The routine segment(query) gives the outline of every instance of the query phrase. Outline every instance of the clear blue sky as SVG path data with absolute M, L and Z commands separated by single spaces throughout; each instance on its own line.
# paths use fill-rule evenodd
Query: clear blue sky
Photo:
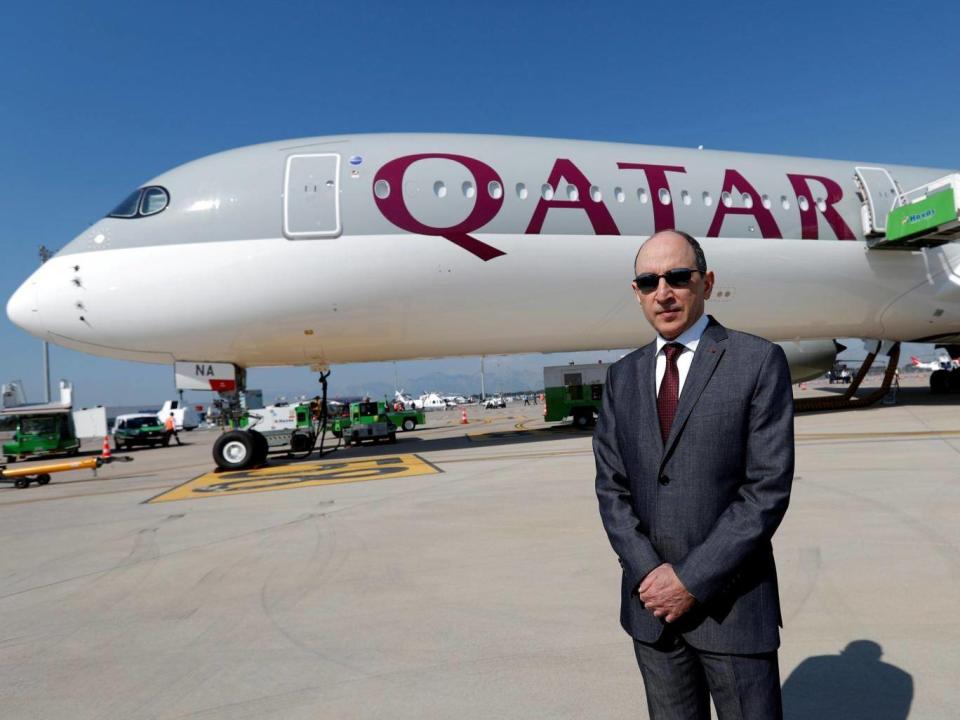
M 871 2 L 743 3 L 677 3 L 491 2 L 483 3 L 351 2 L 18 3 L 4 9 L 0 32 L 0 306 L 37 264 L 38 244 L 59 248 L 148 178 L 185 161 L 228 148 L 289 137 L 371 131 L 447 131 L 539 135 L 831 157 L 946 167 L 960 166 L 955 126 L 959 102 L 952 85 L 960 54 L 948 31 L 960 25 L 960 9 L 951 3 L 910 5 Z M 51 347 L 53 376 L 73 379 L 82 403 L 156 401 L 172 394 L 172 372 L 166 367 L 117 362 Z M 4 314 L 0 322 L 0 381 L 22 377 L 34 399 L 40 394 L 40 342 L 11 325 Z M 304 369 L 254 371 L 252 385 L 312 391 L 314 380 Z M 342 385 L 394 379 L 391 365 L 338 367 L 335 376 Z M 398 363 L 400 381 L 436 370 L 475 371 L 476 360 Z M 541 357 L 497 361 L 540 365 Z

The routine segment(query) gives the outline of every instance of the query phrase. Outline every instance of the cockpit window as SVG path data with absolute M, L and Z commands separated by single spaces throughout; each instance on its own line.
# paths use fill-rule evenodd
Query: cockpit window
M 118 206 L 108 213 L 108 217 L 128 218 L 137 217 L 141 192 L 139 188 L 123 200 Z
M 141 216 L 152 215 L 162 211 L 168 205 L 168 195 L 165 189 L 158 187 L 150 187 L 144 189 L 140 207 Z
M 108 214 L 108 217 L 119 218 L 134 218 L 154 215 L 164 210 L 169 203 L 169 194 L 166 189 L 158 186 L 152 186 L 138 189 L 126 198 Z

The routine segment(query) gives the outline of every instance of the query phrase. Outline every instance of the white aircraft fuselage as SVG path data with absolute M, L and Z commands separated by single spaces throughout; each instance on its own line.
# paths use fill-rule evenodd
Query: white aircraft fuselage
M 246 147 L 202 158 L 155 177 L 114 217 L 104 217 L 74 239 L 23 283 L 6 306 L 10 320 L 41 338 L 95 355 L 158 363 L 191 360 L 230 362 L 239 366 L 310 365 L 460 355 L 570 351 L 639 346 L 653 338 L 630 289 L 633 258 L 641 241 L 658 229 L 679 228 L 699 238 L 717 283 L 706 310 L 726 325 L 780 341 L 850 337 L 954 343 L 960 341 L 960 247 L 953 243 L 918 251 L 868 249 L 854 175 L 863 163 L 609 143 L 468 135 L 400 134 L 310 138 Z M 946 169 L 885 166 L 902 190 L 945 176 Z M 896 190 L 873 188 L 878 199 Z

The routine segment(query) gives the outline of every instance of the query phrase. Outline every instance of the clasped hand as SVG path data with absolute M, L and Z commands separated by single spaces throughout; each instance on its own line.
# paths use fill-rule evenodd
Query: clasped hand
M 664 618 L 667 623 L 673 622 L 690 610 L 696 600 L 686 589 L 669 563 L 664 563 L 648 573 L 639 586 L 638 591 L 639 598 L 650 611 L 658 618 Z

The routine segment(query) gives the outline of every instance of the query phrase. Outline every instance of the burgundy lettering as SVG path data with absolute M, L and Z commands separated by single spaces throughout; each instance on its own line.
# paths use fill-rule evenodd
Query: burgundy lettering
M 727 206 L 722 200 L 722 196 L 707 234 L 708 237 L 718 237 L 720 232 L 723 221 L 727 215 L 750 215 L 754 217 L 760 229 L 761 237 L 768 238 L 783 238 L 771 211 L 763 206 L 761 196 L 751 184 L 737 171 L 733 169 L 726 169 L 721 193 L 740 193 L 751 198 L 750 207 L 745 206 L 739 207 Z
M 681 166 L 633 163 L 617 163 L 618 169 L 638 169 L 644 171 L 650 188 L 651 202 L 653 206 L 654 232 L 676 228 L 672 203 L 666 205 L 659 201 L 660 189 L 670 190 L 666 176 L 667 172 L 686 173 L 685 168 Z
M 487 190 L 490 182 L 495 181 L 503 188 L 503 182 L 494 169 L 481 161 L 462 155 L 438 153 L 426 153 L 404 156 L 393 160 L 382 166 L 375 176 L 373 186 L 381 179 L 389 183 L 390 191 L 387 197 L 381 198 L 374 193 L 374 199 L 380 211 L 390 222 L 404 230 L 425 235 L 440 236 L 470 252 L 485 261 L 501 256 L 504 252 L 478 240 L 469 234 L 489 223 L 498 214 L 503 202 L 503 196 L 494 199 Z M 474 207 L 466 219 L 454 226 L 443 228 L 426 225 L 412 216 L 403 199 L 403 180 L 406 170 L 417 161 L 434 158 L 445 159 L 460 163 L 471 172 L 477 189 Z
M 819 233 L 817 207 L 808 181 L 817 181 L 826 189 L 825 208 L 822 213 L 838 239 L 843 240 L 854 240 L 855 236 L 840 214 L 833 206 L 843 198 L 843 191 L 840 185 L 830 178 L 819 176 L 787 173 L 787 176 L 797 197 L 801 218 L 801 233 L 802 239 L 819 239 Z M 799 197 L 804 197 L 808 200 L 806 209 L 799 205 Z
M 577 199 L 548 199 L 541 197 L 526 230 L 526 234 L 540 234 L 547 214 L 550 209 L 577 209 L 585 211 L 596 235 L 620 235 L 619 230 L 603 201 L 594 201 L 590 196 L 591 186 L 589 180 L 570 160 L 561 158 L 556 160 L 548 178 L 547 183 L 559 194 L 560 180 L 564 179 L 577 189 Z

